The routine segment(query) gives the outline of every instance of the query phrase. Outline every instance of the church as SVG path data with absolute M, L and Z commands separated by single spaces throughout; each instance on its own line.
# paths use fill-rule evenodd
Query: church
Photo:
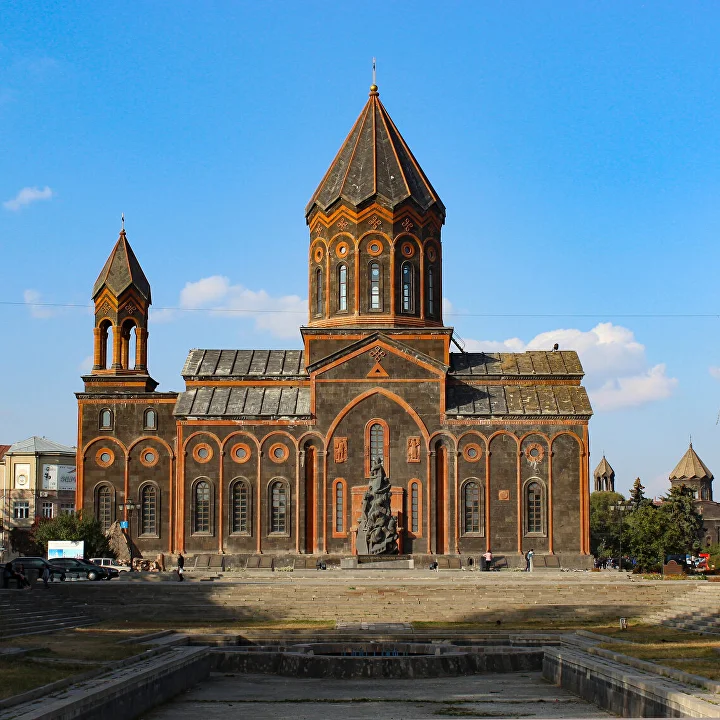
M 148 369 L 150 286 L 123 229 L 94 286 L 94 364 L 78 399 L 77 507 L 93 512 L 106 529 L 116 520 L 127 520 L 135 551 L 153 557 L 156 552 L 245 556 L 347 556 L 357 554 L 357 526 L 373 463 L 381 462 L 389 484 L 390 504 L 400 555 L 477 556 L 488 550 L 515 559 L 533 547 L 536 566 L 589 567 L 589 421 L 592 414 L 577 353 L 566 349 L 515 353 L 464 352 L 443 318 L 443 229 L 446 208 L 389 115 L 372 84 L 368 101 L 304 210 L 308 235 L 308 322 L 299 329 L 303 350 L 194 349 L 181 369 L 186 388 L 180 393 L 158 392 Z

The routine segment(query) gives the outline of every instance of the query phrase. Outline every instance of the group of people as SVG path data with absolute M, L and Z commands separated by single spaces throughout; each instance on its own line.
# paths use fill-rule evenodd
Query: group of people
M 5 565 L 2 576 L 2 588 L 8 588 L 10 580 L 17 580 L 18 588 L 25 589 L 30 589 L 31 585 L 25 573 L 24 565 L 20 563 L 13 563 L 12 561 L 8 561 Z

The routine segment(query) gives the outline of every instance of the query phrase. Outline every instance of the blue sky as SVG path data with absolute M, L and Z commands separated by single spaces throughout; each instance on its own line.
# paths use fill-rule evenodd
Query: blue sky
M 4 1 L 0 7 L 0 324 L 3 339 L 0 444 L 37 434 L 74 445 L 76 434 L 76 392 L 92 351 L 92 318 L 88 308 L 93 283 L 116 239 L 124 211 L 128 236 L 152 285 L 155 311 L 150 325 L 150 369 L 164 390 L 183 388 L 179 372 L 190 347 L 297 347 L 305 316 L 307 243 L 304 207 L 366 100 L 372 56 L 377 56 L 380 96 L 449 210 L 443 235 L 446 320 L 473 349 L 575 348 L 580 351 L 596 413 L 591 423 L 592 468 L 604 450 L 624 491 L 638 474 L 654 495 L 666 491 L 668 475 L 686 448 L 689 436 L 706 464 L 720 474 L 720 306 L 716 279 L 720 262 L 720 7 L 715 2 L 389 2 L 385 3 L 269 2 L 36 3 Z M 241 312 L 220 314 L 186 308 L 222 308 Z

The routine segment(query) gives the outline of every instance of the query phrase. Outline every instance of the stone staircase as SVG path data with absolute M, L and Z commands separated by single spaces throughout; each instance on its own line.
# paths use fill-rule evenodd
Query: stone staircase
M 47 591 L 38 586 L 32 590 L 0 590 L 0 638 L 5 639 L 23 635 L 43 634 L 93 624 L 97 622 L 84 608 L 78 607 L 77 600 L 53 592 L 59 587 L 59 583 Z
M 645 617 L 648 622 L 675 628 L 690 630 L 703 633 L 720 634 L 720 583 L 702 582 L 698 581 L 696 585 L 681 595 L 674 598 L 662 608 Z

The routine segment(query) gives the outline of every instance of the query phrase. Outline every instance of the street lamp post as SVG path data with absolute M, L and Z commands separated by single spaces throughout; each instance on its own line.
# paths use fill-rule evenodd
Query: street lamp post
M 128 522 L 128 533 L 130 561 L 130 569 L 132 572 L 133 566 L 133 553 L 132 530 L 132 514 L 138 509 L 138 505 L 131 499 L 127 499 L 126 502 L 119 505 L 120 509 L 125 512 Z

